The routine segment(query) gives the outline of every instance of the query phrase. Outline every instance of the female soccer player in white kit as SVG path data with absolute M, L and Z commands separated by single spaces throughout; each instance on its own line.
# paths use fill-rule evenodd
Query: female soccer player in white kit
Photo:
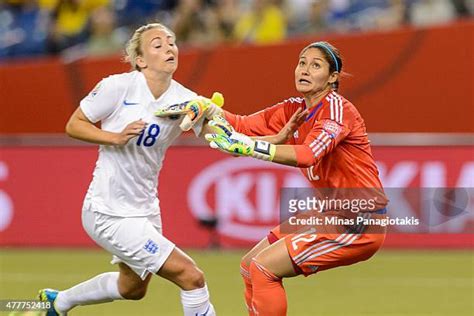
M 89 142 L 100 144 L 99 155 L 92 181 L 85 197 L 82 214 L 82 221 L 85 230 L 94 241 L 113 255 L 112 263 L 118 263 L 119 271 L 100 274 L 67 290 L 59 291 L 48 289 L 40 290 L 40 299 L 52 302 L 54 307 L 46 315 L 64 315 L 75 306 L 101 303 L 124 299 L 137 300 L 144 297 L 152 274 L 157 274 L 181 287 L 181 300 L 185 315 L 215 315 L 203 274 L 192 259 L 162 235 L 159 201 L 157 197 L 157 175 L 160 170 L 166 150 L 181 133 L 179 125 L 182 117 L 159 118 L 154 116 L 154 112 L 171 104 L 177 104 L 197 98 L 197 94 L 171 79 L 178 66 L 178 50 L 173 32 L 161 24 L 153 23 L 138 28 L 127 45 L 127 58 L 135 71 L 110 76 L 102 80 L 87 97 L 83 99 L 66 126 L 66 131 L 69 136 Z M 202 120 L 192 127 L 198 135 L 202 127 Z M 94 123 L 101 121 L 101 128 L 97 128 Z

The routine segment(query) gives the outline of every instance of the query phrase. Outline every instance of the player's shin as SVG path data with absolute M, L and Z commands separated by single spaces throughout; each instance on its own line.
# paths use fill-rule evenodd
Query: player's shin
M 240 270 L 241 275 L 243 279 L 245 288 L 244 293 L 245 301 L 249 316 L 253 316 L 256 315 L 253 310 L 252 305 L 252 283 L 249 270 L 249 266 L 243 261 L 241 261 Z
M 62 313 L 65 313 L 77 305 L 88 305 L 114 301 L 123 299 L 118 290 L 118 284 L 119 272 L 111 272 L 98 275 L 91 279 L 81 283 L 69 289 L 59 292 L 57 297 L 54 303 L 57 310 Z
M 285 291 L 282 283 L 282 279 L 276 276 L 262 265 L 253 260 L 250 265 L 250 274 L 252 282 L 252 306 L 256 314 L 260 316 L 285 316 L 287 311 L 287 300 Z
M 216 314 L 213 306 L 210 301 L 210 296 L 208 291 L 207 284 L 202 288 L 191 290 L 181 290 L 181 300 L 183 307 L 184 312 L 184 316 L 197 316 L 195 315 L 204 316 L 215 316 Z

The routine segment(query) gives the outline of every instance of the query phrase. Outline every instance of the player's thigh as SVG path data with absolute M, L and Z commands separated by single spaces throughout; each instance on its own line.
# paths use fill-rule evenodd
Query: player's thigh
M 384 234 L 351 233 L 335 234 L 332 233 L 328 234 L 298 234 L 286 237 L 285 241 L 292 261 L 304 275 L 308 275 L 332 268 L 349 265 L 369 259 L 380 247 L 384 238 Z
M 248 266 L 251 262 L 254 257 L 256 256 L 263 250 L 283 237 L 283 236 L 280 232 L 280 226 L 277 226 L 272 229 L 268 235 L 259 242 L 248 252 L 243 256 L 241 260 L 243 264 Z
M 266 247 L 257 254 L 253 259 L 254 260 L 279 277 L 292 277 L 298 275 L 299 273 L 295 271 L 295 268 L 288 252 L 287 246 L 284 238 L 283 238 L 270 245 Z
M 175 247 L 175 245 L 161 234 L 155 222 L 155 216 L 122 218 L 109 216 L 102 214 L 87 211 L 83 213 L 84 228 L 95 242 L 106 250 L 113 254 L 112 263 L 123 263 L 132 270 L 143 280 L 151 273 L 155 273 L 159 270 Z
M 204 274 L 197 266 L 193 259 L 180 249 L 175 247 L 162 266 L 156 274 L 174 283 L 185 290 L 190 290 L 203 287 L 205 285 Z

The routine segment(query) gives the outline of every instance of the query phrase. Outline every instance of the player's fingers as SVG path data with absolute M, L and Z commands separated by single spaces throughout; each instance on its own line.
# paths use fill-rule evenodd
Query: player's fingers
M 219 149 L 219 147 L 215 142 L 211 141 L 209 144 L 210 147 L 214 149 Z
M 292 127 L 295 125 L 298 125 L 299 127 L 301 121 L 303 110 L 300 108 L 298 108 L 293 114 L 288 122 L 288 125 Z
M 193 121 L 190 117 L 189 115 L 186 115 L 180 124 L 180 126 L 181 130 L 185 131 L 189 131 L 192 128 L 196 121 Z
M 214 143 L 215 146 L 218 146 L 218 148 L 224 150 L 225 152 L 228 148 L 230 144 L 227 138 L 224 136 L 216 134 L 206 134 L 205 137 L 207 141 Z
M 227 147 L 223 146 L 222 145 L 222 144 L 214 142 L 211 142 L 210 145 L 211 148 L 216 149 L 222 152 L 227 154 L 232 153 Z
M 304 111 L 302 108 L 298 108 L 293 115 L 296 119 L 297 118 L 300 117 L 301 113 L 305 112 Z
M 217 121 L 212 120 L 207 124 L 218 134 L 224 134 L 228 136 L 229 138 L 232 134 L 232 131 L 224 125 L 221 123 Z
M 159 109 L 153 114 L 158 117 L 167 117 L 173 115 L 181 115 L 186 113 L 187 111 L 186 106 L 187 102 L 183 102 L 185 103 L 171 105 L 165 108 Z
M 137 123 L 133 124 L 131 127 L 130 125 L 130 129 L 135 130 L 143 130 L 145 128 L 145 124 L 140 123 Z
M 188 113 L 189 111 L 189 109 L 185 108 L 181 108 L 183 109 L 175 110 L 171 112 L 164 113 L 160 115 L 156 115 L 162 117 L 174 115 L 184 115 Z
M 134 126 L 130 126 L 125 129 L 125 133 L 128 134 L 138 135 L 138 134 L 142 133 L 145 127 L 146 126 L 136 125 Z
M 129 125 L 136 124 L 145 124 L 147 123 L 143 120 L 141 119 L 137 119 L 139 120 L 136 120 L 130 123 Z
M 214 141 L 218 139 L 218 135 L 216 134 L 212 134 L 208 133 L 210 134 L 205 134 L 205 139 L 210 142 Z
M 128 131 L 125 135 L 127 136 L 125 137 L 131 137 L 129 138 L 137 136 L 141 134 L 140 132 L 132 131 Z
M 307 116 L 308 111 L 306 110 L 302 110 L 304 109 L 299 108 L 297 112 L 295 112 L 294 116 L 296 120 L 299 120 L 300 118 L 305 116 L 306 114 Z
M 138 126 L 133 126 L 135 127 L 130 127 L 125 130 L 128 132 L 140 133 L 140 132 L 144 131 L 145 127 L 143 126 L 144 127 Z
M 301 111 L 301 110 L 299 107 L 292 116 L 291 116 L 289 121 L 287 122 L 291 124 L 292 123 L 296 122 L 299 114 Z
M 297 116 L 304 110 L 302 108 L 297 108 L 297 109 L 293 115 L 293 116 Z
M 219 124 L 227 127 L 232 130 L 233 128 L 231 124 L 221 115 L 223 114 L 218 114 L 213 117 L 212 121 L 214 121 L 213 125 L 214 124 Z
M 307 117 L 308 113 L 309 113 L 308 110 L 304 110 L 297 114 L 297 115 L 294 122 L 297 126 L 300 126 L 304 122 Z
M 129 124 L 126 128 L 127 129 L 144 129 L 146 127 L 146 123 L 143 121 L 142 121 L 138 120 L 140 121 L 136 121 Z
M 309 114 L 309 110 L 307 109 L 303 111 L 300 111 L 302 112 L 298 114 L 299 119 L 300 118 L 304 118 Z

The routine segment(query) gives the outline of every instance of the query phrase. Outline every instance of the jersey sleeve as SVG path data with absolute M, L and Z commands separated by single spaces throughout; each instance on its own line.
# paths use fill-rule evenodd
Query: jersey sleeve
M 316 164 L 325 156 L 335 149 L 339 143 L 347 137 L 351 129 L 351 116 L 348 111 L 344 111 L 342 105 L 337 107 L 337 114 L 332 106 L 327 109 L 322 115 L 320 119 L 315 122 L 311 130 L 305 139 L 302 145 L 296 145 L 295 148 L 298 166 L 307 167 Z
M 239 115 L 233 114 L 227 111 L 224 111 L 226 120 L 239 132 L 249 136 L 265 136 L 277 134 L 286 123 L 285 108 L 286 101 L 272 106 L 263 110 L 247 116 L 245 115 Z
M 102 120 L 112 114 L 118 105 L 118 101 L 119 97 L 118 89 L 112 78 L 108 77 L 101 80 L 93 89 L 80 103 L 80 107 L 84 114 L 91 122 L 95 123 Z

